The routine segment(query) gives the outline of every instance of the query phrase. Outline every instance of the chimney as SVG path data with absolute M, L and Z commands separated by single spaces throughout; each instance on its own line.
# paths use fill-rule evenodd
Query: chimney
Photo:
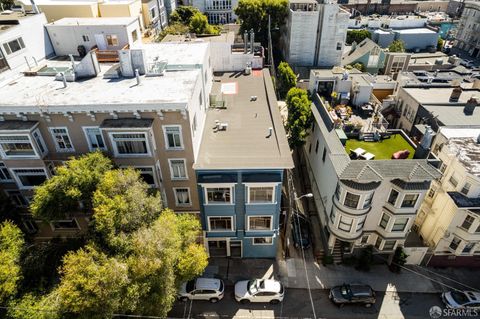
M 252 55 L 254 52 L 254 32 L 252 28 L 250 31 L 250 48 Z
M 356 41 L 353 41 L 352 45 L 351 43 L 351 48 L 350 53 L 354 52 L 356 49 L 357 45 Z
M 35 2 L 33 1 L 35 0 L 30 0 L 32 6 L 32 10 L 35 14 L 39 14 L 40 12 L 40 11 Z
M 479 103 L 479 98 L 474 96 L 475 97 L 471 97 L 467 102 L 464 108 L 464 114 L 467 115 L 472 115 L 476 107 Z
M 453 88 L 449 101 L 450 102 L 458 102 L 460 97 L 462 93 L 462 90 L 460 86 L 457 86 Z
M 473 89 L 480 89 L 480 79 L 475 79 L 472 86 Z
M 248 31 L 245 31 L 244 34 L 244 54 L 248 53 L 247 52 L 248 44 Z
M 135 74 L 137 85 L 138 87 L 141 83 L 140 77 L 139 73 L 139 70 L 137 69 L 135 69 Z

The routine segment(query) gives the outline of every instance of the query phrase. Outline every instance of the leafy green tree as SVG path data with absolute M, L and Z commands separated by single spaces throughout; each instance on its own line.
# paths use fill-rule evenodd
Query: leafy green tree
M 190 31 L 197 34 L 205 34 L 207 31 L 209 25 L 208 22 L 207 18 L 204 14 L 200 13 L 195 13 L 191 18 L 189 23 Z
M 0 0 L 0 4 L 2 4 L 4 9 L 6 10 L 12 8 L 10 7 L 14 4 L 14 0 Z
M 14 297 L 18 289 L 18 284 L 22 277 L 19 263 L 24 243 L 23 235 L 20 229 L 11 222 L 5 220 L 0 226 L 0 303 L 2 303 L 10 298 Z
M 60 319 L 60 314 L 58 310 L 58 299 L 52 294 L 45 295 L 41 296 L 35 295 L 31 293 L 27 293 L 19 299 L 13 300 L 9 303 L 9 308 L 7 314 L 9 318 L 16 319 Z
M 389 45 L 388 50 L 389 48 L 389 52 L 405 52 L 405 43 L 401 40 L 395 40 Z
M 178 6 L 172 13 L 169 18 L 170 25 L 171 24 L 173 24 L 178 23 L 186 25 L 190 24 L 190 22 L 193 16 L 197 14 L 202 14 L 196 7 L 190 6 Z
M 370 245 L 368 246 L 362 250 L 357 262 L 356 269 L 362 271 L 369 271 L 373 262 L 373 247 L 374 246 Z
M 99 183 L 93 199 L 94 205 L 93 225 L 96 232 L 100 235 L 106 245 L 115 250 L 123 250 L 128 243 L 125 237 L 144 226 L 149 225 L 159 216 L 162 206 L 159 193 L 153 195 L 149 193 L 149 187 L 141 178 L 139 172 L 133 169 L 125 169 L 111 170 L 105 173 L 102 179 Z
M 408 255 L 404 252 L 403 247 L 399 246 L 398 246 L 395 251 L 391 262 L 389 266 L 389 269 L 393 272 L 398 273 L 402 270 L 401 269 L 406 262 Z
M 292 88 L 296 87 L 297 82 L 297 78 L 295 74 L 287 62 L 281 62 L 278 67 L 277 69 L 278 73 L 277 80 L 278 78 L 278 87 L 280 98 L 284 99 L 286 96 L 288 91 Z
M 279 29 L 284 26 L 288 11 L 288 0 L 240 0 L 234 11 L 241 23 L 240 34 L 253 29 L 257 41 L 259 41 L 265 46 L 267 45 L 268 35 L 268 17 L 270 14 L 271 20 L 271 30 Z
M 364 63 L 358 62 L 354 64 L 353 63 L 352 68 L 354 68 L 362 72 L 366 71 L 365 70 L 365 66 L 362 64 Z
M 347 33 L 346 42 L 347 44 L 351 44 L 354 42 L 358 43 L 357 44 L 361 42 L 366 38 L 372 39 L 371 38 L 371 33 L 367 30 L 348 30 Z
M 75 158 L 70 159 L 65 165 L 57 168 L 57 173 L 53 178 L 49 179 L 35 189 L 33 200 L 30 206 L 30 210 L 35 217 L 47 220 L 59 219 L 64 218 L 70 213 L 83 209 L 87 211 L 91 211 L 92 201 L 92 197 L 97 185 L 104 173 L 112 168 L 112 162 L 100 152 L 94 152 Z
M 286 100 L 287 110 L 288 108 L 287 130 L 290 148 L 301 146 L 305 144 L 306 137 L 308 136 L 308 129 L 310 128 L 312 119 L 311 102 L 308 97 L 307 91 L 299 88 L 293 88 L 288 91 Z
M 437 44 L 437 51 L 442 51 L 444 44 L 444 40 L 440 37 L 438 37 Z

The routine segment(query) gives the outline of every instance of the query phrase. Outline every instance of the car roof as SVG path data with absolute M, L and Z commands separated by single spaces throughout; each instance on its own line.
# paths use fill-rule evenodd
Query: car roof
M 470 301 L 475 302 L 479 302 L 480 300 L 480 292 L 468 291 L 464 291 L 465 295 L 466 294 Z
M 372 290 L 372 289 L 370 286 L 362 284 L 351 284 L 349 285 L 352 292 L 353 293 L 357 295 L 366 294 L 368 294 L 369 295 Z
M 279 282 L 275 280 L 268 279 L 264 279 L 263 282 L 263 288 L 261 285 L 260 290 L 265 291 L 273 291 L 278 292 L 280 287 L 280 282 Z
M 219 279 L 207 278 L 198 278 L 196 279 L 195 288 L 197 289 L 214 290 L 219 289 L 220 285 L 220 281 Z

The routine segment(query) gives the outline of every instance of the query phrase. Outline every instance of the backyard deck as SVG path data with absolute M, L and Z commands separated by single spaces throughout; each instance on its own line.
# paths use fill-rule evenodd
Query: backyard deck
M 380 141 L 366 142 L 368 141 L 360 141 L 356 139 L 349 139 L 346 141 L 345 148 L 347 154 L 350 154 L 350 150 L 354 150 L 358 148 L 362 148 L 367 152 L 371 153 L 375 155 L 375 160 L 380 160 L 391 159 L 393 153 L 403 150 L 408 150 L 410 153 L 407 159 L 412 159 L 414 155 L 415 150 L 401 134 L 392 134 L 391 137 Z

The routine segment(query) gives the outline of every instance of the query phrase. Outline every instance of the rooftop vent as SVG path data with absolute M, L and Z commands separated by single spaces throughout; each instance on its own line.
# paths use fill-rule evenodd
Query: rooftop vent
M 216 124 L 214 128 L 215 132 L 222 131 L 226 131 L 228 127 L 228 123 L 221 123 L 220 121 L 216 120 L 215 123 Z
M 462 90 L 460 86 L 456 86 L 452 91 L 449 101 L 452 102 L 458 102 L 461 95 L 462 94 Z
M 480 98 L 473 96 L 475 97 L 471 97 L 467 102 L 464 108 L 464 114 L 467 115 L 472 115 L 477 105 L 479 104 Z

